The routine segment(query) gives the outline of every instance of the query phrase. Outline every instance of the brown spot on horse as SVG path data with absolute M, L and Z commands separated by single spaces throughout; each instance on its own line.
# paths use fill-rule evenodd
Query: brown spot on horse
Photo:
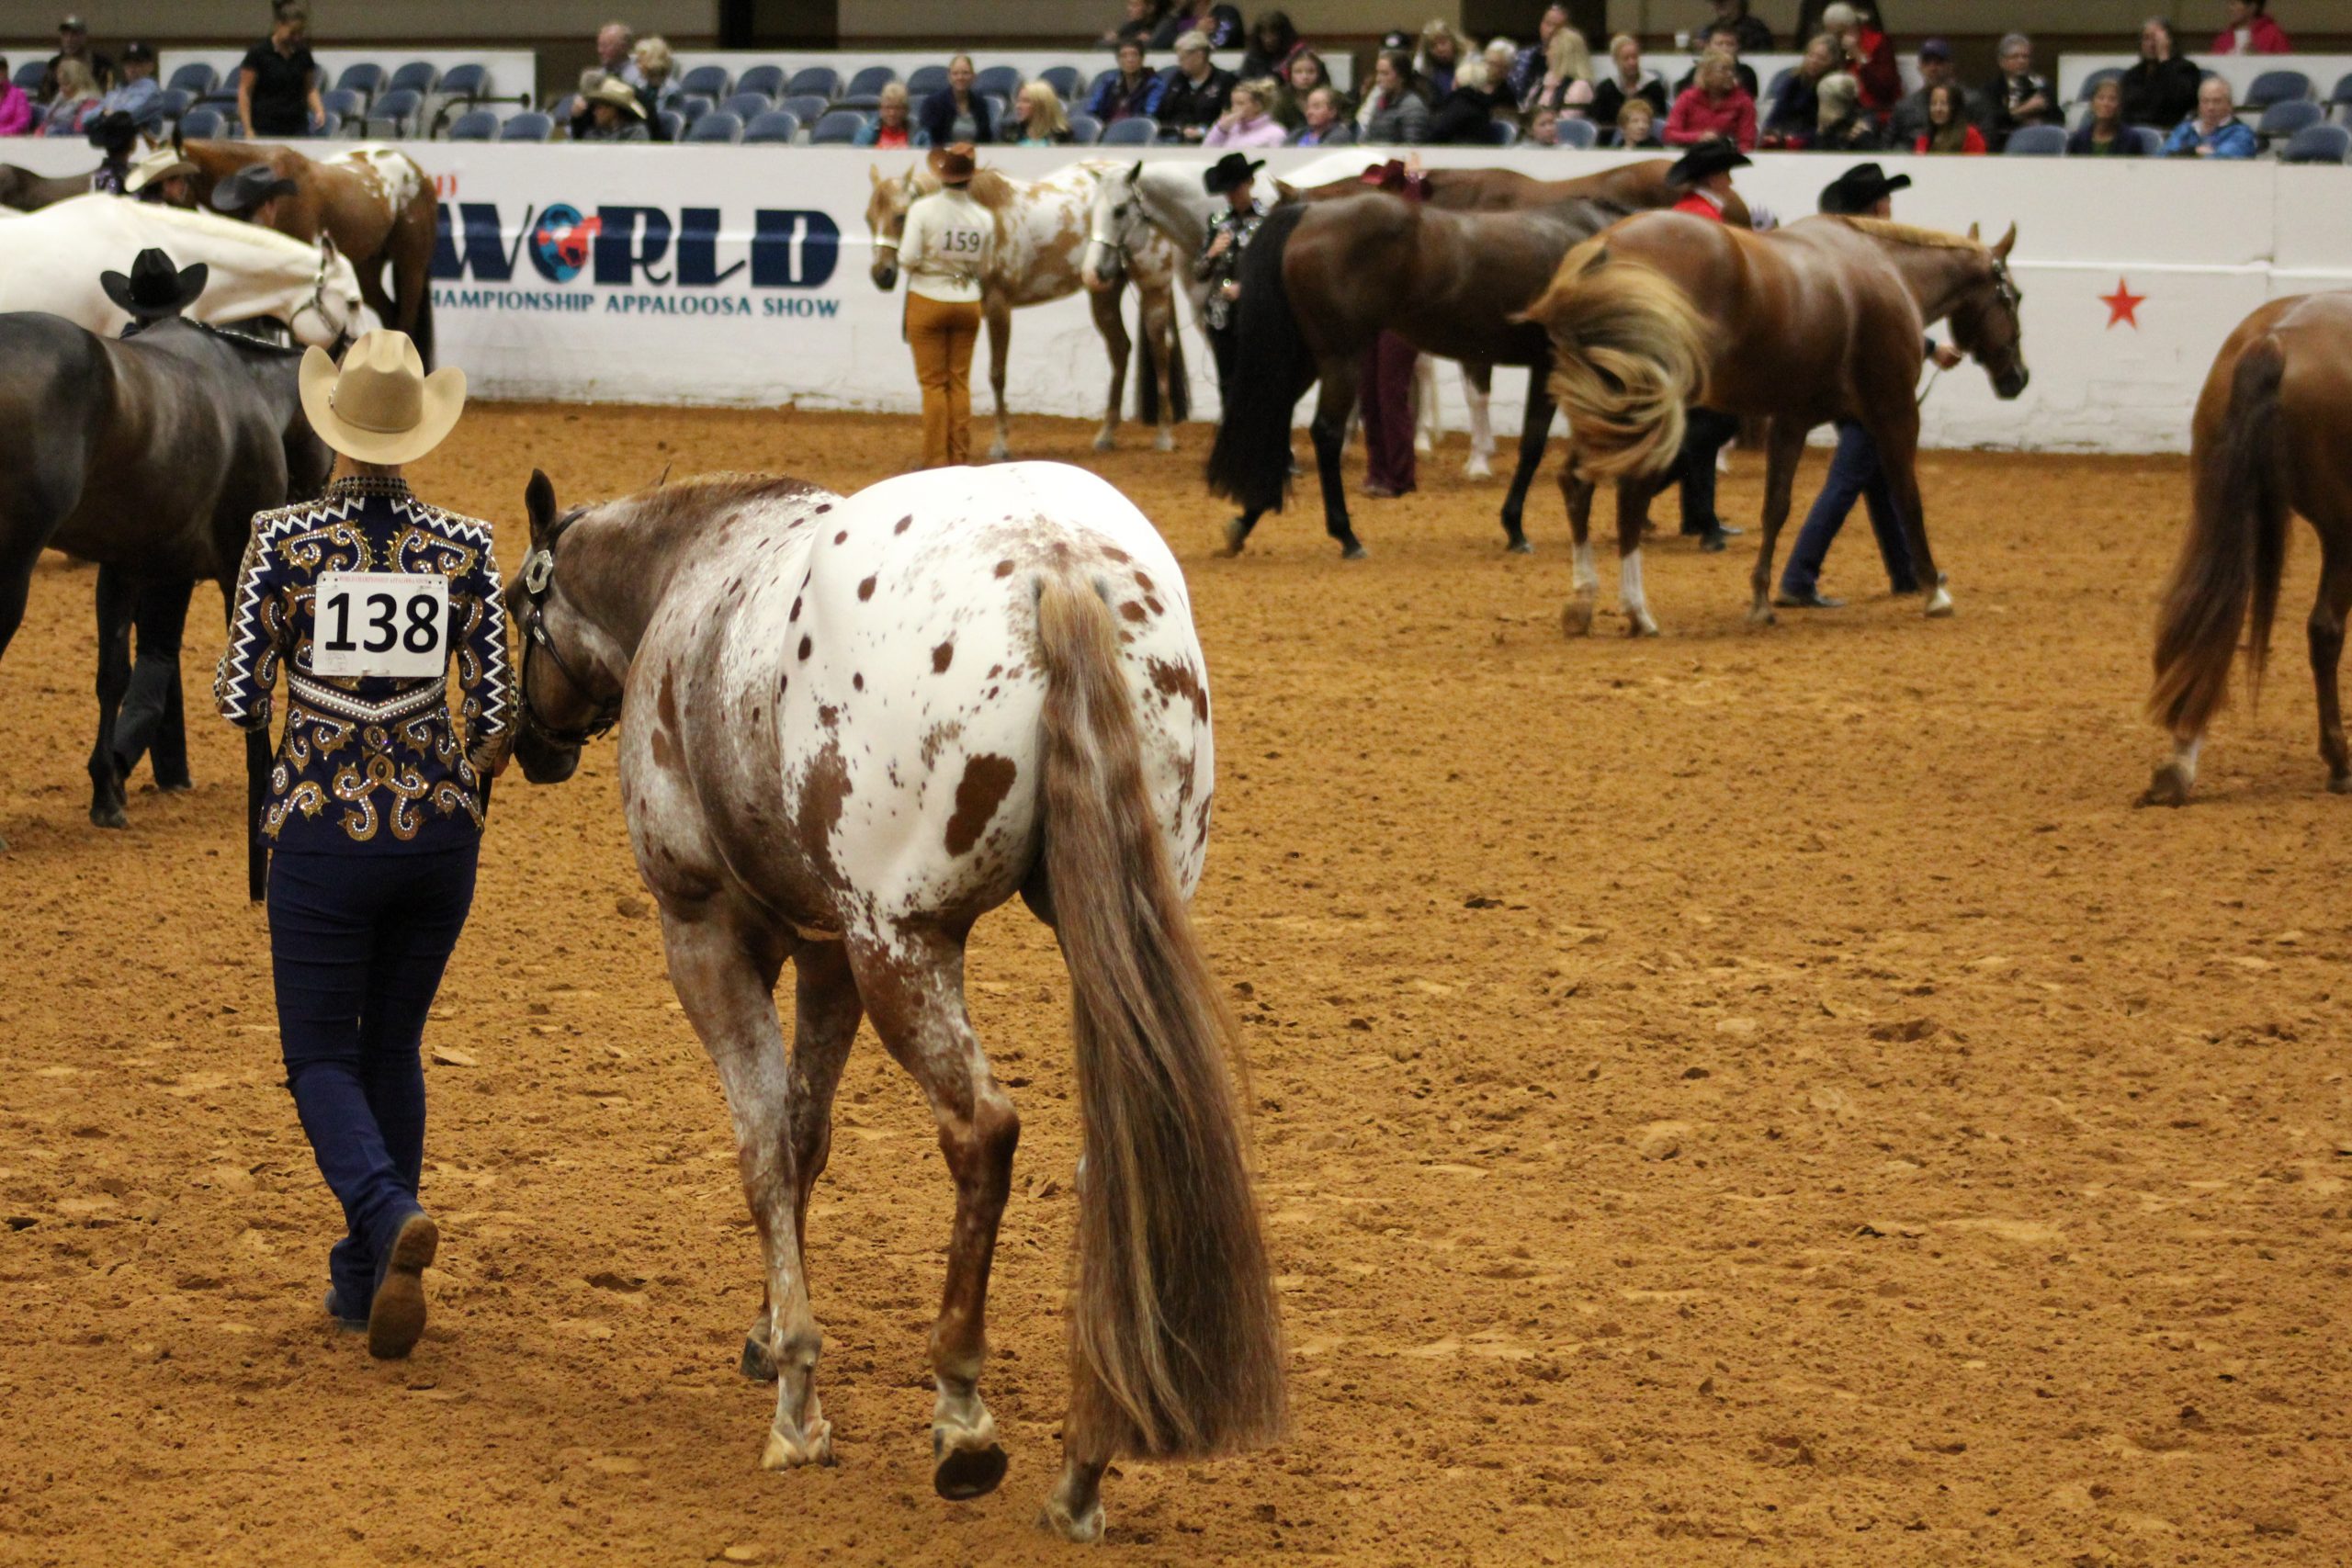
M 1182 697 L 1189 701 L 1197 718 L 1204 722 L 1208 715 L 1208 698 L 1206 690 L 1190 663 L 1154 658 L 1147 660 L 1147 669 L 1155 688 L 1171 699 Z
M 877 580 L 876 576 L 870 575 L 859 582 L 857 595 L 861 603 L 870 600 L 875 591 Z
M 962 855 L 971 852 L 1014 782 L 1018 768 L 1012 760 L 993 753 L 970 757 L 956 791 L 956 809 L 945 827 L 944 844 L 950 855 Z
M 932 651 L 932 666 L 934 673 L 944 673 L 950 667 L 954 654 L 954 643 L 952 639 L 940 643 Z

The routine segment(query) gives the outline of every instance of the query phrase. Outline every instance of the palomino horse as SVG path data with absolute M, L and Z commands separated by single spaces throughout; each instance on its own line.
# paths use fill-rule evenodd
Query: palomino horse
M 2320 747 L 2332 793 L 2352 793 L 2352 752 L 2347 750 L 2338 695 L 2338 666 L 2352 601 L 2352 293 L 2337 292 L 2277 299 L 2252 312 L 2226 341 L 2210 370 L 2193 417 L 2191 466 L 2192 516 L 2158 615 L 2149 713 L 2172 737 L 2175 753 L 2156 771 L 2141 804 L 2182 806 L 2191 792 L 2206 728 L 2224 704 L 2232 661 L 2251 613 L 2246 655 L 2251 682 L 2259 691 L 2280 586 L 2290 513 L 2308 518 L 2321 540 L 2323 574 L 2306 629 L 2319 713 Z
M 209 212 L 186 211 L 107 195 L 83 195 L 22 217 L 0 220 L 0 232 L 11 255 L 40 257 L 40 265 L 0 266 L 0 311 L 44 310 L 110 337 L 131 319 L 104 291 L 98 279 L 104 270 L 123 270 L 143 248 L 164 249 L 178 265 L 206 263 L 209 275 L 201 299 L 185 313 L 211 326 L 264 319 L 284 323 L 299 343 L 331 347 L 354 327 L 362 292 L 349 263 L 324 241 L 306 243 Z
M 1919 416 L 1914 390 L 1924 360 L 1924 323 L 1950 317 L 1954 343 L 1984 366 L 1998 396 L 2014 400 L 2026 387 L 2017 288 L 2007 267 L 2016 229 L 1996 244 L 1869 218 L 1815 217 L 1765 235 L 1688 215 L 1656 212 L 1625 221 L 1566 256 L 1551 288 L 1524 313 L 1549 330 L 1556 351 L 1551 390 L 1568 417 L 1575 460 L 1562 477 L 1576 534 L 1575 596 L 1563 614 L 1571 635 L 1589 630 L 1598 589 L 1588 536 L 1592 476 L 1618 479 L 1621 601 L 1631 635 L 1657 634 L 1643 590 L 1640 548 L 1648 501 L 1679 455 L 1689 403 L 1770 420 L 1761 544 L 1751 579 L 1751 622 L 1769 625 L 1771 564 L 1807 434 L 1817 424 L 1841 416 L 1860 421 L 1876 443 L 1933 616 L 1951 615 L 1953 602 L 1929 550 L 1916 472 Z
M 275 226 L 279 232 L 306 243 L 328 236 L 355 266 L 363 298 L 383 324 L 410 334 L 428 369 L 435 364 L 429 271 L 436 237 L 438 204 L 432 180 L 409 155 L 390 146 L 371 143 L 351 144 L 319 161 L 287 147 L 262 142 L 195 141 L 178 148 L 198 171 L 189 184 L 199 203 L 209 201 L 216 182 L 257 161 L 269 164 L 277 175 L 294 181 L 296 191 L 278 204 Z
M 297 382 L 300 354 L 180 320 L 159 321 L 127 341 L 98 335 L 51 314 L 0 316 L 0 655 L 21 622 L 35 561 L 44 547 L 151 578 L 209 579 L 220 584 L 227 605 L 255 513 L 319 493 L 333 460 L 301 412 Z M 114 717 L 130 676 L 124 637 L 130 604 L 101 605 L 98 737 L 90 760 L 93 823 L 124 826 L 123 790 L 114 764 Z M 257 808 L 271 757 L 268 738 L 255 734 L 247 742 L 249 807 Z M 249 823 L 249 892 L 259 900 L 261 858 Z
M 1467 362 L 1527 366 L 1532 373 L 1520 454 L 1500 518 L 1512 550 L 1527 548 L 1521 519 L 1526 492 L 1543 453 L 1554 409 L 1541 373 L 1550 355 L 1544 333 L 1518 313 L 1539 295 L 1569 248 L 1625 214 L 1615 205 L 1579 199 L 1520 213 L 1453 212 L 1370 189 L 1351 199 L 1284 204 L 1267 216 L 1240 261 L 1238 328 L 1240 362 L 1252 367 L 1232 389 L 1206 470 L 1213 491 L 1237 500 L 1244 511 L 1227 526 L 1227 552 L 1238 553 L 1263 513 L 1282 507 L 1290 483 L 1291 411 L 1310 385 L 1320 384 L 1310 433 L 1317 459 L 1327 530 L 1351 559 L 1365 554 L 1350 523 L 1340 475 L 1340 443 L 1356 398 L 1359 358 L 1382 330 L 1395 331 L 1423 352 Z
M 700 479 L 561 514 L 543 474 L 528 487 L 531 552 L 507 599 L 523 646 L 517 757 L 534 783 L 568 778 L 582 744 L 624 714 L 619 783 L 638 866 L 660 905 L 671 978 L 727 1090 L 746 1195 L 765 1249 L 766 1302 L 746 1345 L 745 1371 L 779 1382 L 765 1467 L 830 1462 L 833 1449 L 813 1378 L 821 1339 L 808 1292 L 805 1218 L 829 1149 L 831 1097 L 863 1013 L 930 1099 L 956 1193 L 943 1303 L 933 1330 L 934 1488 L 946 1498 L 977 1497 L 1000 1483 L 1007 1463 L 979 1390 L 988 1280 L 1020 1123 L 969 1023 L 963 997 L 964 947 L 976 919 L 1018 894 L 1056 930 L 1072 982 L 1075 1074 L 1083 1134 L 1063 1472 L 1046 1506 L 1046 1521 L 1074 1540 L 1100 1537 L 1099 1480 L 1116 1456 L 1199 1457 L 1270 1438 L 1283 1424 L 1283 1350 L 1227 1066 L 1233 1032 L 1184 908 L 1205 853 L 1214 770 L 1205 670 L 1178 564 L 1142 514 L 1107 482 L 1068 466 L 1025 463 L 908 475 L 844 499 L 792 480 L 736 476 Z M 786 959 L 795 964 L 795 1044 L 787 1060 L 773 994 Z
M 1088 288 L 1095 324 L 1109 352 L 1112 372 L 1103 421 L 1094 444 L 1097 451 L 1114 448 L 1132 343 L 1122 316 L 1117 288 L 1099 288 L 1081 272 L 1087 218 L 1101 180 L 1113 165 L 1098 160 L 1069 165 L 1033 183 L 1017 182 L 993 170 L 981 170 L 968 185 L 973 198 L 995 216 L 995 244 L 982 299 L 991 353 L 989 377 L 995 405 L 995 431 L 989 457 L 1001 460 L 1009 455 L 1010 424 L 1005 390 L 1012 310 L 1063 299 Z M 1164 243 L 1150 243 L 1136 254 L 1134 269 L 1144 362 L 1137 378 L 1138 417 L 1158 423 L 1157 449 L 1173 449 L 1173 426 L 1189 414 L 1189 388 L 1173 305 L 1173 281 L 1181 270 L 1177 254 Z M 873 189 L 866 216 L 875 248 L 870 276 L 886 292 L 897 285 L 899 244 L 908 208 L 916 197 L 940 188 L 936 177 L 921 163 L 895 180 L 870 169 Z
M 92 172 L 61 176 L 44 176 L 15 164 L 0 164 L 0 208 L 29 212 L 73 197 L 91 193 Z

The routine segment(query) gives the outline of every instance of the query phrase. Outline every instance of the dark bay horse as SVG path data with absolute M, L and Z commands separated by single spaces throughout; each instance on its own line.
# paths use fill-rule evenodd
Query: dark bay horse
M 1317 460 L 1327 530 L 1351 559 L 1364 555 L 1350 522 L 1340 474 L 1341 439 L 1356 400 L 1359 358 L 1382 330 L 1394 331 L 1425 353 L 1466 362 L 1527 366 L 1531 374 L 1520 454 L 1500 518 L 1512 550 L 1527 547 L 1521 519 L 1526 492 L 1543 453 L 1555 405 L 1544 389 L 1550 351 L 1543 330 L 1521 318 L 1570 248 L 1626 214 L 1614 204 L 1577 199 L 1524 211 L 1457 213 L 1368 188 L 1360 197 L 1283 204 L 1265 219 L 1239 264 L 1238 358 L 1251 372 L 1236 379 L 1208 463 L 1210 488 L 1244 508 L 1227 528 L 1227 553 L 1238 553 L 1262 513 L 1283 506 L 1290 481 L 1291 411 L 1309 386 L 1320 384 L 1310 434 Z
M 90 193 L 91 173 L 59 176 L 44 176 L 19 166 L 0 163 L 0 206 L 22 211 L 33 211 L 68 197 Z
M 254 513 L 318 494 L 333 461 L 301 412 L 297 384 L 300 354 L 177 319 L 160 321 L 129 339 L 107 339 L 45 312 L 0 313 L 0 656 L 21 623 L 34 564 L 44 547 L 154 580 L 209 579 L 232 593 Z M 90 758 L 91 820 L 102 826 L 123 826 L 124 790 L 114 761 L 114 721 L 130 674 L 124 636 L 128 605 L 101 606 L 98 736 Z M 256 735 L 248 742 L 249 804 L 257 800 L 271 759 L 268 738 Z
M 1198 1458 L 1269 1439 L 1283 1422 L 1283 1350 L 1229 1073 L 1234 1032 L 1185 908 L 1205 852 L 1214 772 L 1206 674 L 1179 567 L 1150 524 L 1105 480 L 1060 464 L 1023 463 L 905 475 L 846 499 L 790 479 L 720 476 L 560 513 L 544 474 L 526 491 L 532 548 L 506 598 L 522 649 L 516 759 L 536 784 L 568 778 L 583 742 L 621 718 L 620 791 L 639 872 L 658 901 L 673 986 L 723 1080 L 745 1193 L 764 1247 L 766 1300 L 745 1349 L 744 1371 L 778 1381 L 765 1467 L 831 1462 L 833 1446 L 813 1377 L 821 1342 L 806 1272 L 807 1204 L 829 1153 L 831 1096 L 863 1015 L 929 1097 L 956 1193 L 944 1295 L 933 1330 L 934 1488 L 953 1500 L 993 1490 L 1008 1463 L 979 1388 L 989 1275 L 1021 1123 L 970 1025 L 962 989 L 965 944 L 978 916 L 1019 895 L 1056 931 L 1071 980 L 1075 1076 L 1082 1135 L 1063 1473 L 1046 1503 L 1046 1523 L 1074 1540 L 1101 1536 L 1100 1479 L 1115 1457 Z M 773 993 L 789 959 L 797 1015 L 787 1057 Z
M 2208 374 L 2194 414 L 2191 462 L 2192 517 L 2163 597 L 2156 631 L 2149 715 L 2171 735 L 2175 754 L 2157 769 L 2142 804 L 2182 806 L 2191 793 L 2205 731 L 2223 703 L 2243 628 L 2250 681 L 2258 693 L 2278 602 L 2290 513 L 2310 521 L 2322 546 L 2322 582 L 2306 626 L 2328 790 L 2352 794 L 2352 752 L 2348 752 L 2338 697 L 2338 667 L 2352 596 L 2352 291 L 2275 299 L 2249 315 L 2225 342 Z
M 1814 218 L 1763 235 L 1682 214 L 1654 213 L 1629 220 L 1566 256 L 1552 287 L 1525 314 L 1549 329 L 1555 348 L 1552 392 L 1569 418 L 1575 461 L 1562 475 L 1577 537 L 1576 595 L 1563 615 L 1571 634 L 1589 630 L 1597 586 L 1588 540 L 1592 477 L 1618 479 L 1621 600 L 1632 634 L 1656 634 L 1642 586 L 1640 545 L 1648 502 L 1679 450 L 1688 404 L 1770 420 L 1762 537 L 1752 578 L 1751 621 L 1770 623 L 1770 565 L 1809 430 L 1839 416 L 1860 420 L 1876 442 L 1927 596 L 1928 615 L 1949 615 L 1953 603 L 1929 551 L 1915 468 L 1920 417 L 1914 391 L 1923 361 L 1925 323 L 1949 317 L 1954 343 L 1984 366 L 1998 396 L 2013 400 L 2026 388 L 2017 289 L 2007 266 L 2016 229 L 1996 244 L 1872 219 Z
M 274 228 L 305 243 L 325 234 L 356 269 L 365 300 L 384 325 L 409 333 L 429 370 L 435 364 L 429 272 L 436 234 L 438 206 L 433 181 L 408 154 L 380 143 L 355 144 L 318 161 L 280 144 L 195 140 L 177 148 L 198 169 L 189 184 L 200 206 L 208 203 L 218 181 L 255 162 L 266 162 L 278 176 L 294 181 L 296 191 L 279 203 Z

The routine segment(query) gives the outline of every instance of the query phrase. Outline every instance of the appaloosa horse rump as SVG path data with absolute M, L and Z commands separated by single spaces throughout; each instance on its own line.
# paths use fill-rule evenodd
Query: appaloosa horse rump
M 1064 1472 L 1046 1503 L 1046 1522 L 1073 1540 L 1100 1536 L 1099 1480 L 1116 1456 L 1200 1457 L 1266 1439 L 1283 1422 L 1282 1348 L 1227 1065 L 1232 1032 L 1184 908 L 1205 855 L 1213 773 L 1205 670 L 1180 570 L 1148 523 L 1110 484 L 1073 468 L 1031 463 L 907 475 L 846 499 L 788 479 L 699 479 L 560 516 L 544 475 L 527 491 L 533 548 L 507 597 L 524 644 L 517 758 L 535 783 L 569 777 L 581 744 L 624 712 L 619 783 L 639 870 L 658 900 L 673 985 L 725 1085 L 747 1198 L 765 1247 L 767 1293 L 744 1366 L 779 1382 L 765 1466 L 830 1462 L 832 1440 L 813 1379 L 820 1344 L 805 1269 L 807 1202 L 829 1152 L 831 1100 L 862 1014 L 928 1095 L 956 1192 L 944 1297 L 933 1331 L 934 1487 L 952 1499 L 991 1491 L 1007 1464 L 979 1389 L 988 1280 L 1020 1123 L 972 1029 L 963 999 L 964 945 L 978 917 L 1018 894 L 1057 931 L 1072 982 L 1075 1075 L 1083 1135 Z M 786 1055 L 773 992 L 786 960 L 795 967 L 795 1043 Z

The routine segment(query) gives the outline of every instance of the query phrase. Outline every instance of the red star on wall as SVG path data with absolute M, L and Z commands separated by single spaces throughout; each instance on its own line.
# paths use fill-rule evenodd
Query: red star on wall
M 2128 280 L 2119 278 L 2118 289 L 2112 295 L 2098 297 L 2109 308 L 2110 317 L 2108 326 L 2109 330 L 2118 323 L 2131 324 L 2137 331 L 2136 309 L 2146 300 L 2147 296 L 2132 294 L 2129 289 Z

